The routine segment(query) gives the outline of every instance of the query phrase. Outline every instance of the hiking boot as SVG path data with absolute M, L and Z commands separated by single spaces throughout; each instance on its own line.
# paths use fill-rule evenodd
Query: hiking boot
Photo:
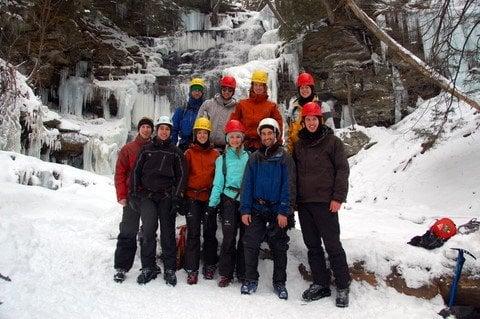
M 154 279 L 157 277 L 157 273 L 155 269 L 147 268 L 142 268 L 141 271 L 140 275 L 137 278 L 137 283 L 140 284 L 145 284 Z
M 273 285 L 274 291 L 280 299 L 287 300 L 288 298 L 288 292 L 284 284 L 280 283 L 274 283 Z
M 198 272 L 196 271 L 189 271 L 187 277 L 187 282 L 190 286 L 191 285 L 197 284 L 198 280 Z
M 216 267 L 215 265 L 207 265 L 209 266 L 204 266 L 203 271 L 204 279 L 209 280 L 213 280 L 215 275 Z
M 127 271 L 123 269 L 117 269 L 117 271 L 114 275 L 114 281 L 118 283 L 122 283 L 125 279 L 126 277 L 126 273 Z
M 336 304 L 337 307 L 343 308 L 348 307 L 349 303 L 349 288 L 344 288 L 346 289 L 337 289 Z
M 242 284 L 241 289 L 241 294 L 247 294 L 249 295 L 257 291 L 258 282 L 256 281 L 246 281 Z
M 164 279 L 167 285 L 174 286 L 177 284 L 177 278 L 175 272 L 175 270 L 172 270 L 168 269 L 170 270 L 165 270 L 164 277 Z
M 226 287 L 229 286 L 232 281 L 232 279 L 228 277 L 224 276 L 221 276 L 218 283 L 218 286 L 224 288 L 222 287 Z
M 156 273 L 157 275 L 160 274 L 162 273 L 160 272 L 162 272 L 160 267 L 157 265 L 155 265 L 153 269 Z
M 304 301 L 313 301 L 326 297 L 331 296 L 331 291 L 329 287 L 324 287 L 320 285 L 316 284 L 311 284 L 309 288 L 303 292 L 302 297 Z

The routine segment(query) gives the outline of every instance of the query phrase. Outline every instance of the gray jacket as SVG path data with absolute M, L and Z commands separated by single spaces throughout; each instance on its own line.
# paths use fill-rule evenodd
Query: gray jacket
M 216 146 L 226 146 L 224 127 L 230 116 L 230 115 L 234 110 L 237 103 L 236 99 L 232 97 L 232 99 L 225 101 L 220 94 L 216 94 L 215 97 L 205 101 L 199 109 L 197 117 L 205 117 L 209 118 L 212 124 L 212 131 L 210 137 L 210 141 Z

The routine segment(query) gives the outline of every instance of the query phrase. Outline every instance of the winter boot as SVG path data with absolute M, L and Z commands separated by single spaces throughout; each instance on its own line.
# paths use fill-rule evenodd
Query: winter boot
M 274 291 L 280 299 L 288 300 L 288 292 L 284 284 L 280 283 L 274 283 L 273 285 Z
M 220 287 L 225 287 L 229 286 L 232 280 L 231 278 L 225 276 L 221 276 L 219 280 L 218 285 Z
M 162 272 L 160 266 L 156 265 L 155 265 L 153 269 L 157 274 L 157 275 L 162 273 L 160 272 Z
M 331 291 L 329 287 L 324 287 L 320 285 L 316 284 L 311 284 L 309 288 L 303 292 L 302 297 L 304 301 L 313 301 L 326 297 L 331 296 Z
M 137 283 L 140 284 L 145 284 L 154 279 L 157 277 L 157 273 L 155 269 L 146 268 L 142 268 L 141 271 L 140 275 L 137 278 Z
M 241 294 L 247 294 L 249 295 L 254 293 L 255 292 L 256 292 L 258 286 L 258 282 L 256 281 L 246 281 L 242 284 L 241 289 Z
M 198 280 L 198 272 L 196 271 L 188 271 L 187 280 L 187 282 L 190 286 L 191 285 L 197 284 Z
M 117 271 L 114 275 L 114 281 L 118 283 L 122 283 L 125 279 L 126 277 L 126 273 L 127 271 L 123 269 L 117 269 Z
M 177 283 L 177 278 L 175 272 L 175 270 L 172 270 L 168 269 L 170 270 L 165 270 L 164 277 L 166 284 L 171 286 L 175 286 Z
M 346 289 L 338 289 L 337 291 L 336 302 L 336 306 L 339 307 L 343 308 L 348 307 L 349 303 L 349 288 L 344 288 Z
M 204 279 L 209 280 L 213 280 L 215 275 L 216 267 L 215 265 L 207 265 L 209 266 L 204 266 L 203 271 Z

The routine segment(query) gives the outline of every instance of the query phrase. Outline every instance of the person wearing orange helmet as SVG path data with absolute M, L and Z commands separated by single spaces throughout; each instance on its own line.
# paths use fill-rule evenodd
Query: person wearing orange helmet
M 234 111 L 237 101 L 234 97 L 236 86 L 236 81 L 234 77 L 229 75 L 226 75 L 221 78 L 219 82 L 220 88 L 220 93 L 216 94 L 213 98 L 207 100 L 203 103 L 198 112 L 197 118 L 202 117 L 208 117 L 212 124 L 212 131 L 210 137 L 210 139 L 216 149 L 223 151 L 226 145 L 223 129 L 232 112 Z
M 332 111 L 329 104 L 321 102 L 315 92 L 315 82 L 313 77 L 310 73 L 302 72 L 297 78 L 296 84 L 298 92 L 298 96 L 292 101 L 287 118 L 287 122 L 289 126 L 288 131 L 287 147 L 290 152 L 292 151 L 293 145 L 298 139 L 298 132 L 302 127 L 301 122 L 302 118 L 301 114 L 302 108 L 306 103 L 315 102 L 319 104 L 323 113 L 322 119 L 325 124 L 334 130 L 335 127 L 332 115 Z
M 246 129 L 246 133 L 245 146 L 248 150 L 253 152 L 261 147 L 261 140 L 257 133 L 257 128 L 260 121 L 266 118 L 274 118 L 279 123 L 280 129 L 280 141 L 283 130 L 283 120 L 278 108 L 277 104 L 269 100 L 267 92 L 268 74 L 266 71 L 260 70 L 256 70 L 252 72 L 251 85 L 249 93 L 249 98 L 240 100 L 233 113 L 231 114 L 230 119 L 234 119 L 243 123 Z
M 212 147 L 209 139 L 212 128 L 210 120 L 204 117 L 199 117 L 195 122 L 193 128 L 193 142 L 186 151 L 185 155 L 188 171 L 187 188 L 185 194 L 189 208 L 186 214 L 187 234 L 185 253 L 185 265 L 184 267 L 187 272 L 187 283 L 191 285 L 196 284 L 198 280 L 198 274 L 200 259 L 200 254 L 202 251 L 204 264 L 203 271 L 204 279 L 211 280 L 213 279 L 218 259 L 217 252 L 218 242 L 216 238 L 217 222 L 217 216 L 216 211 L 207 210 L 208 201 L 212 187 L 215 170 L 215 162 L 220 153 Z M 203 237 L 203 246 L 201 250 L 201 237 Z M 203 224 L 203 235 L 201 231 Z
M 209 209 L 214 210 L 220 206 L 221 221 L 223 238 L 219 260 L 219 270 L 220 278 L 218 284 L 219 287 L 226 287 L 233 281 L 235 271 L 238 281 L 243 281 L 245 277 L 245 267 L 243 245 L 243 236 L 245 228 L 241 222 L 239 209 L 240 191 L 244 170 L 250 154 L 244 149 L 243 144 L 245 136 L 245 129 L 242 123 L 236 120 L 231 120 L 226 123 L 224 130 L 227 146 L 223 155 L 216 160 L 215 165 L 215 174 L 212 190 L 209 201 Z M 237 233 L 239 234 L 237 241 Z
M 298 140 L 293 147 L 293 157 L 296 165 L 297 175 L 297 202 L 298 212 L 303 238 L 308 250 L 308 259 L 313 279 L 313 284 L 303 292 L 302 297 L 305 301 L 313 301 L 331 295 L 330 284 L 330 272 L 327 268 L 322 240 L 325 247 L 334 277 L 337 291 L 336 303 L 337 307 L 348 307 L 349 286 L 351 281 L 345 252 L 340 241 L 340 228 L 338 216 L 342 203 L 346 201 L 348 189 L 349 166 L 343 143 L 340 139 L 333 134 L 333 130 L 322 123 L 322 112 L 320 106 L 314 102 L 309 102 L 303 106 L 301 115 L 303 128 L 298 133 Z

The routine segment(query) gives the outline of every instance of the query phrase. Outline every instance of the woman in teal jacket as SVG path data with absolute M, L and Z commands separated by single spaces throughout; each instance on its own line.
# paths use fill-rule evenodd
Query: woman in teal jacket
M 209 201 L 209 212 L 213 212 L 220 203 L 221 211 L 220 213 L 222 225 L 223 241 L 221 247 L 219 266 L 220 279 L 218 283 L 219 287 L 227 287 L 232 281 L 235 268 L 238 281 L 243 281 L 245 274 L 245 265 L 242 239 L 245 227 L 241 221 L 239 209 L 240 191 L 244 170 L 250 154 L 244 149 L 245 129 L 243 125 L 237 120 L 231 120 L 226 123 L 225 129 L 227 145 L 225 153 L 216 159 L 215 175 L 212 189 Z M 241 232 L 237 243 L 236 239 L 238 230 Z

